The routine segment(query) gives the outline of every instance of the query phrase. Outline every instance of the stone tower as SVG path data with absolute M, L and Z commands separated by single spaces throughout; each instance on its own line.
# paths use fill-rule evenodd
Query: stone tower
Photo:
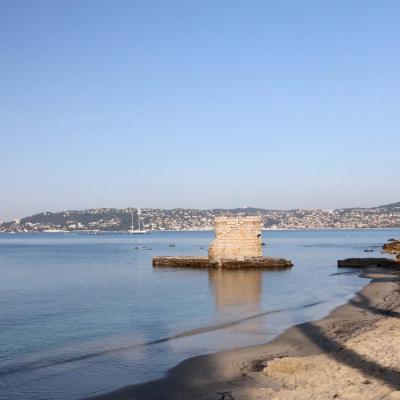
M 215 233 L 216 237 L 212 242 L 209 248 L 208 253 L 210 261 L 220 261 L 226 259 L 243 260 L 249 257 L 262 257 L 261 237 L 262 221 L 261 217 L 252 216 L 250 217 L 219 217 L 215 218 Z

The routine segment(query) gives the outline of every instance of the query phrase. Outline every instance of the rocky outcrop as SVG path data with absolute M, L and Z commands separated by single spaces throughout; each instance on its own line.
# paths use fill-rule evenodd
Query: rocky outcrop
M 268 257 L 245 257 L 243 260 L 227 259 L 220 260 L 220 266 L 226 269 L 239 269 L 243 268 L 250 269 L 252 268 L 257 269 L 282 269 L 289 268 L 293 267 L 293 263 L 289 260 L 284 259 L 280 258 Z
M 373 267 L 399 268 L 400 268 L 400 261 L 392 259 L 386 258 L 350 258 L 342 260 L 338 260 L 338 267 L 362 268 Z
M 218 266 L 218 262 L 211 262 L 208 257 L 197 256 L 157 256 L 153 258 L 153 267 L 174 267 L 209 268 L 214 268 Z
M 233 259 L 222 259 L 217 262 L 209 259 L 208 257 L 174 256 L 159 256 L 153 258 L 153 267 L 175 267 L 198 268 L 216 268 L 220 267 L 226 269 L 280 269 L 289 268 L 294 265 L 291 261 L 279 258 L 269 257 L 246 257 L 241 260 Z
M 400 259 L 400 240 L 391 239 L 386 243 L 385 243 L 383 247 L 383 251 L 386 253 L 393 254 L 397 255 L 397 259 Z

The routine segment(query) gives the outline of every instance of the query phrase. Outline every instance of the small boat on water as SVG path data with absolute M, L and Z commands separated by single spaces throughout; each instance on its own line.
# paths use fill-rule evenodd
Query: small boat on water
M 149 232 L 146 230 L 141 228 L 143 225 L 141 218 L 141 211 L 138 207 L 137 211 L 138 223 L 138 229 L 134 229 L 134 222 L 133 224 L 134 218 L 134 214 L 132 211 L 131 214 L 132 218 L 131 227 L 128 231 L 128 234 L 146 234 Z

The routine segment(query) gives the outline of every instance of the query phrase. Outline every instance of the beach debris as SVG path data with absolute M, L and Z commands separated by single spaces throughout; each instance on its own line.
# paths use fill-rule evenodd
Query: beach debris
M 228 391 L 224 392 L 217 392 L 217 395 L 221 397 L 218 398 L 218 400 L 234 400 L 234 397 L 232 395 L 232 391 Z

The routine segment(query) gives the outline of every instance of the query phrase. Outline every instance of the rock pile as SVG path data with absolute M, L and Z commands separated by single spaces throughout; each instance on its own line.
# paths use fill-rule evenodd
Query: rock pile
M 396 255 L 398 260 L 400 260 L 400 240 L 391 239 L 386 243 L 385 243 L 383 247 L 383 251 L 390 254 L 394 254 Z

